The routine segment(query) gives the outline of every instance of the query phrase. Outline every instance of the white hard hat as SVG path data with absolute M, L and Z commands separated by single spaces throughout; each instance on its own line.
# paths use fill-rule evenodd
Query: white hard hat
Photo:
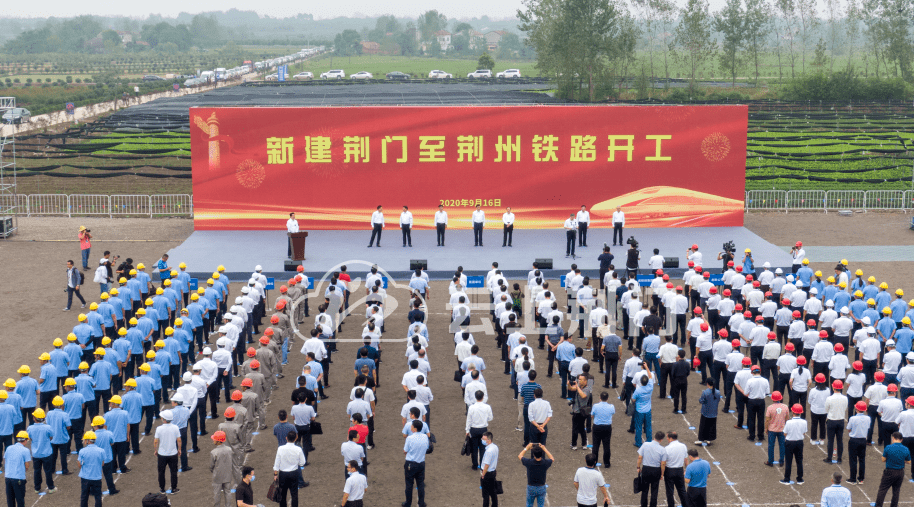
M 788 274 L 786 278 L 789 282 L 793 282 L 795 279 L 793 275 L 792 274 Z
M 191 372 L 187 371 L 183 374 L 182 378 L 184 382 L 191 382 L 192 378 L 192 376 Z
M 262 266 L 260 265 L 255 266 L 255 272 L 261 272 L 262 270 Z
M 870 326 L 871 324 L 872 323 L 870 318 L 868 317 L 863 317 L 861 320 L 862 324 L 865 326 Z
M 769 262 L 766 262 L 763 264 L 763 268 L 770 268 L 771 266 Z
M 194 364 L 192 368 L 193 371 L 202 371 L 202 365 L 196 364 Z
M 914 362 L 914 351 L 907 353 L 906 358 L 909 362 L 910 361 Z
M 783 274 L 783 270 L 781 268 L 777 268 L 775 271 L 776 274 Z
M 222 333 L 223 334 L 227 333 L 227 326 L 220 326 L 217 331 L 218 333 Z
M 891 339 L 888 339 L 885 344 L 888 348 L 890 346 L 894 347 L 895 345 L 895 341 Z
M 252 278 L 251 277 L 248 281 L 248 283 L 252 286 L 256 283 L 256 279 Z
M 796 287 L 802 287 L 804 285 L 802 281 L 801 280 L 797 280 L 795 284 Z
M 243 297 L 239 296 L 235 298 L 235 304 L 239 304 L 238 305 L 242 304 L 242 298 Z
M 849 311 L 848 307 L 845 306 L 841 308 L 840 311 L 841 314 L 848 314 L 849 312 Z
M 810 289 L 810 294 L 818 294 L 818 292 L 817 288 L 814 287 Z
M 212 355 L 212 349 L 209 347 L 204 347 L 202 354 L 206 356 L 208 355 Z
M 872 326 L 867 326 L 866 328 L 866 332 L 869 334 L 875 334 L 876 331 L 875 330 Z
M 218 348 L 225 348 L 227 339 L 223 337 L 218 339 L 217 338 L 216 344 Z M 222 332 L 221 329 L 220 332 Z
M 171 401 L 184 403 L 184 400 L 183 396 L 179 393 L 176 393 L 171 397 Z
M 250 293 L 250 288 L 249 286 L 245 286 L 241 288 L 241 292 L 244 294 L 246 294 Z
M 834 307 L 834 301 L 830 299 L 825 302 L 825 306 L 828 307 Z M 813 288 L 812 290 L 814 290 Z
M 172 420 L 174 415 L 172 411 L 170 410 L 165 410 L 160 412 L 160 416 L 165 420 L 167 421 L 171 421 Z

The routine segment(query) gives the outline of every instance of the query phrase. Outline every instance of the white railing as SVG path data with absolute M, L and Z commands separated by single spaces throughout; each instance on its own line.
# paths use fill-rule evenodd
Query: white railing
M 139 195 L 33 194 L 29 195 L 19 194 L 18 199 L 18 215 L 25 216 L 58 215 L 70 217 L 75 216 L 141 217 L 164 216 L 193 216 L 193 196 L 185 194 Z M 1 204 L 12 204 L 12 197 L 8 197 Z
M 790 211 L 799 210 L 816 211 L 849 210 L 873 211 L 877 210 L 914 211 L 914 190 L 809 190 L 751 190 L 746 192 L 745 206 L 746 211 Z

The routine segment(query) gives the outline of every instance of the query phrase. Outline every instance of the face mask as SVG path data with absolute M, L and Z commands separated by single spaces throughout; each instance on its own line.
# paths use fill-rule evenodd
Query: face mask
M 256 476 L 252 475 L 251 478 L 252 483 L 256 478 Z
M 481 443 L 483 446 L 487 446 L 488 444 L 489 443 L 484 440 L 481 440 Z

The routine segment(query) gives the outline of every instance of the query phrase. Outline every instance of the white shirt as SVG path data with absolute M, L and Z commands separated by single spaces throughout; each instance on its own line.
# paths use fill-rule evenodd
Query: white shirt
M 295 471 L 307 463 L 301 447 L 293 443 L 288 442 L 278 448 L 274 462 L 273 471 L 291 472 Z
M 847 414 L 848 401 L 847 396 L 839 393 L 834 393 L 826 399 L 827 420 L 844 420 Z
M 316 337 L 312 337 L 305 341 L 300 351 L 302 355 L 306 355 L 310 352 L 314 354 L 316 361 L 322 361 L 327 355 L 326 348 L 322 340 Z
M 612 220 L 614 224 L 619 223 L 621 223 L 623 227 L 625 223 L 625 216 L 624 212 L 620 211 L 615 211 L 612 215 Z
M 287 220 L 287 232 L 292 233 L 298 233 L 299 231 L 299 225 L 297 220 L 291 218 Z
M 696 251 L 695 251 L 688 256 L 688 260 L 693 262 L 696 267 L 702 266 L 702 259 L 703 255 L 702 252 Z
M 179 427 L 169 422 L 166 423 L 161 425 L 156 429 L 154 438 L 159 441 L 158 450 L 158 455 L 163 456 L 173 456 L 177 454 L 178 450 L 177 445 L 177 441 L 180 437 Z
M 658 254 L 651 257 L 648 262 L 649 265 L 652 270 L 662 269 L 664 260 L 663 256 Z
M 401 213 L 400 218 L 400 224 L 403 225 L 407 225 L 411 227 L 413 223 L 413 218 L 412 213 L 408 211 L 405 211 Z
M 472 219 L 473 223 L 484 223 L 485 221 L 485 215 L 484 211 L 480 210 L 475 210 L 472 214 Z
M 473 380 L 466 385 L 465 389 L 464 400 L 467 405 L 472 405 L 476 403 L 475 394 L 478 390 L 484 392 L 483 403 L 487 403 L 487 388 L 485 384 L 479 380 Z
M 799 248 L 793 255 L 793 263 L 794 265 L 801 264 L 803 259 L 804 257 L 805 259 L 805 251 L 803 248 Z
M 508 226 L 513 225 L 515 218 L 515 217 L 514 213 L 507 212 L 503 214 L 503 223 Z
M 202 367 L 200 375 L 206 382 L 208 386 L 217 380 L 218 376 L 218 367 L 214 361 L 208 357 L 204 357 L 194 365 L 198 364 Z
M 588 211 L 584 210 L 585 211 L 578 211 L 576 215 L 576 219 L 578 223 L 581 223 L 588 224 L 590 220 L 590 215 Z
M 881 415 L 883 422 L 887 422 L 894 423 L 903 410 L 903 404 L 898 398 L 892 397 L 888 397 L 880 401 L 876 412 Z
M 565 220 L 564 224 L 564 228 L 566 231 L 573 230 L 577 230 L 577 226 L 578 226 L 577 220 L 569 218 Z
M 385 223 L 384 216 L 382 212 L 380 211 L 376 211 L 372 213 L 371 221 L 372 225 L 379 224 L 383 227 Z
M 685 459 L 687 455 L 687 447 L 682 443 L 677 440 L 672 442 L 665 448 L 666 462 L 666 468 L 683 468 Z
M 436 225 L 437 224 L 443 224 L 447 225 L 448 223 L 448 217 L 447 212 L 443 211 L 437 211 L 434 216 Z
M 598 493 L 606 483 L 601 471 L 594 468 L 581 467 L 575 472 L 574 481 L 578 485 L 577 492 L 577 503 L 581 505 L 596 505 Z
M 348 495 L 347 501 L 351 501 L 362 500 L 364 497 L 364 493 L 368 486 L 365 476 L 357 472 L 355 472 L 348 477 L 345 483 L 344 489 L 344 493 Z
M 469 406 L 466 418 L 465 431 L 469 432 L 471 428 L 483 428 L 488 426 L 488 422 L 493 420 L 493 414 L 489 405 L 484 402 L 476 402 Z

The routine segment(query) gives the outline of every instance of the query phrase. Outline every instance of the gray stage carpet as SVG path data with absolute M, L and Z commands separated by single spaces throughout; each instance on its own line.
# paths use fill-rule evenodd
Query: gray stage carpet
M 502 230 L 491 227 L 484 232 L 484 247 L 474 247 L 472 230 L 452 230 L 447 232 L 445 247 L 436 247 L 436 233 L 432 230 L 416 230 L 412 232 L 413 248 L 402 248 L 401 230 L 388 228 L 384 231 L 382 247 L 367 248 L 370 231 L 311 231 L 307 240 L 305 272 L 318 279 L 344 263 L 353 277 L 367 273 L 374 263 L 395 278 L 409 277 L 409 259 L 427 259 L 430 277 L 434 279 L 450 279 L 459 264 L 468 275 L 485 274 L 495 260 L 508 277 L 526 276 L 535 258 L 553 258 L 553 270 L 546 273 L 547 278 L 556 279 L 567 272 L 573 262 L 586 273 L 597 273 L 599 266 L 597 259 L 604 242 L 612 242 L 612 230 L 595 228 L 588 233 L 588 248 L 577 248 L 575 259 L 565 257 L 566 238 L 563 230 L 514 230 L 513 248 L 502 248 Z M 286 279 L 293 273 L 283 272 L 287 249 L 287 237 L 284 231 L 195 231 L 185 242 L 168 252 L 172 263 L 186 262 L 189 272 L 204 279 L 220 264 L 225 265 L 229 277 L 234 280 L 248 276 L 259 263 L 267 275 Z M 680 270 L 667 270 L 675 274 L 684 272 L 686 249 L 694 242 L 704 254 L 704 266 L 718 273 L 722 264 L 715 260 L 726 240 L 735 241 L 738 261 L 742 259 L 744 249 L 751 247 L 757 270 L 766 261 L 774 267 L 790 267 L 791 255 L 743 227 L 717 228 L 639 229 L 626 230 L 626 237 L 633 234 L 640 244 L 642 273 L 647 273 L 647 262 L 654 248 L 659 248 L 661 255 L 680 258 Z M 611 247 L 617 268 L 624 266 L 627 247 Z

